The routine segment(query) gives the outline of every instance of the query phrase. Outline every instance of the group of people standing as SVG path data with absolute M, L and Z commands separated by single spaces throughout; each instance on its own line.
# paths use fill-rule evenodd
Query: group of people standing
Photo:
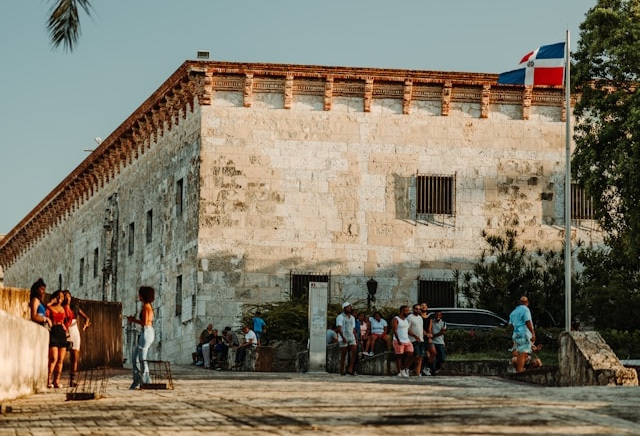
M 48 372 L 47 383 L 47 388 L 60 388 L 64 386 L 60 381 L 67 352 L 70 352 L 69 379 L 69 387 L 77 387 L 77 376 L 81 339 L 78 321 L 80 316 L 84 318 L 83 330 L 91 325 L 90 319 L 73 298 L 69 290 L 58 290 L 52 293 L 45 305 L 46 285 L 43 279 L 39 278 L 31 287 L 29 308 L 31 320 L 41 325 L 49 330 Z M 130 389 L 134 389 L 142 383 L 150 383 L 150 378 L 148 366 L 146 362 L 149 349 L 154 340 L 154 331 L 153 327 L 154 311 L 151 304 L 155 298 L 155 289 L 149 286 L 140 286 L 138 293 L 139 299 L 143 304 L 139 318 L 132 316 L 127 317 L 128 322 L 138 324 L 142 327 L 138 339 L 132 358 L 133 372 L 133 382 Z
M 48 373 L 47 388 L 62 388 L 61 376 L 66 355 L 68 350 L 71 356 L 69 386 L 73 387 L 77 386 L 76 378 L 78 367 L 81 340 L 78 324 L 78 316 L 85 317 L 84 329 L 90 326 L 90 319 L 76 304 L 72 304 L 72 297 L 69 290 L 57 290 L 50 297 L 48 303 L 44 305 L 44 300 L 46 292 L 46 285 L 41 277 L 31 286 L 30 297 L 30 314 L 31 320 L 49 329 Z
M 446 351 L 444 337 L 446 330 L 446 324 L 442 318 L 442 312 L 436 312 L 434 318 L 429 317 L 427 303 L 413 305 L 412 311 L 407 305 L 400 306 L 399 312 L 391 321 L 392 344 L 395 355 L 399 377 L 409 377 L 412 368 L 414 375 L 420 377 L 430 375 L 436 375 L 446 358 Z M 340 349 L 340 374 L 356 375 L 355 366 L 358 356 L 365 358 L 374 356 L 376 340 L 382 339 L 386 343 L 389 337 L 388 323 L 377 310 L 368 320 L 364 311 L 353 316 L 353 306 L 348 302 L 343 302 L 342 311 L 336 318 L 335 330 L 331 329 L 327 331 L 327 343 L 338 342 Z M 423 361 L 426 357 L 428 365 L 423 365 Z

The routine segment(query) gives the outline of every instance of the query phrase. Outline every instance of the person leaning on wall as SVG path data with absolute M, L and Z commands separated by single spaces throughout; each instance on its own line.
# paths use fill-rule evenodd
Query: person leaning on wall
M 45 295 L 46 285 L 41 277 L 31 286 L 30 295 L 30 301 L 29 305 L 30 311 L 30 319 L 34 322 L 48 328 L 51 328 L 51 320 L 46 315 L 46 307 L 43 302 L 43 300 Z

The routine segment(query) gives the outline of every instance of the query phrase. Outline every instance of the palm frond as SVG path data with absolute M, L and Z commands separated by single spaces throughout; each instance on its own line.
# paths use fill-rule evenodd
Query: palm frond
M 72 51 L 79 39 L 81 33 L 80 28 L 79 7 L 83 9 L 87 16 L 91 16 L 91 12 L 92 6 L 89 0 L 57 0 L 51 11 L 47 24 L 47 30 L 48 30 L 53 48 L 57 48 L 62 45 L 65 51 Z

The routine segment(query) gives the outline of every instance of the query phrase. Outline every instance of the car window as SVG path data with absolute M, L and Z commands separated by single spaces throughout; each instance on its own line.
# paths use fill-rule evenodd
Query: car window
M 443 313 L 443 320 L 448 323 L 459 324 L 468 324 L 469 322 L 467 315 L 463 313 Z
M 475 314 L 477 318 L 477 325 L 497 326 L 501 326 L 504 324 L 500 319 L 488 314 Z

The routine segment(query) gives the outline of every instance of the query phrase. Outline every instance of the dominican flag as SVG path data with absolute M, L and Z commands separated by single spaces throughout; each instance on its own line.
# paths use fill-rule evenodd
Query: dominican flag
M 564 81 L 565 51 L 565 42 L 560 42 L 555 44 L 542 46 L 524 56 L 520 62 L 520 68 L 500 74 L 498 80 L 498 84 L 541 85 L 563 85 Z

